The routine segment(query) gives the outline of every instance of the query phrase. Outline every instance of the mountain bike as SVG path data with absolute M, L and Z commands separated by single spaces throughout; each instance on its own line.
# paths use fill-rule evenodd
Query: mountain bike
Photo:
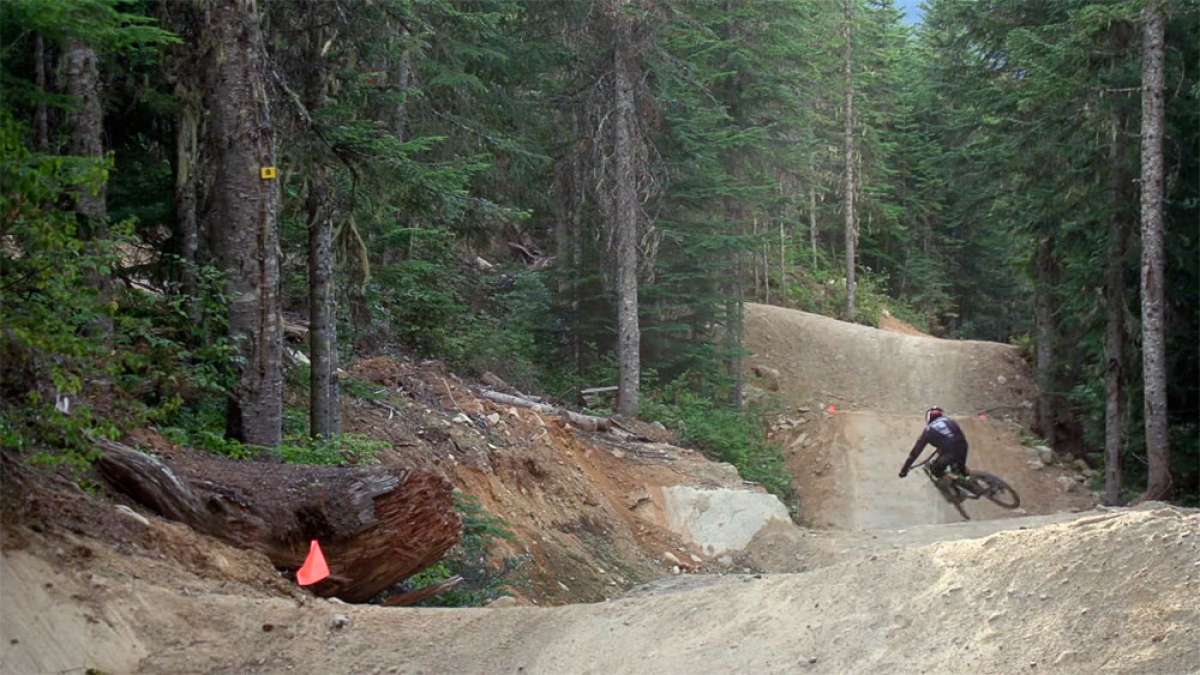
M 966 521 L 971 519 L 962 506 L 964 500 L 985 498 L 1003 508 L 1014 509 L 1020 507 L 1020 498 L 1015 490 L 999 477 L 983 471 L 971 470 L 967 476 L 960 475 L 948 469 L 944 475 L 951 477 L 950 481 L 939 480 L 930 469 L 928 465 L 936 453 L 911 468 L 921 468 L 939 492 L 958 512 Z

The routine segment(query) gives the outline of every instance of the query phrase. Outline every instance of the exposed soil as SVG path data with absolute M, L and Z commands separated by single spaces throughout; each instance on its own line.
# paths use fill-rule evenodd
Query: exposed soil
M 73 552 L 48 547 L 74 544 L 72 536 L 50 539 L 34 534 L 0 555 L 6 600 L 0 654 L 5 673 L 78 668 L 80 654 L 87 654 L 87 665 L 108 672 L 247 673 L 321 672 L 529 672 L 533 673 L 736 672 L 1090 672 L 1183 673 L 1200 664 L 1200 612 L 1194 600 L 1199 591 L 1200 515 L 1162 508 L 1099 514 L 1034 529 L 1008 531 L 977 539 L 874 552 L 800 574 L 689 577 L 673 586 L 645 589 L 619 601 L 541 609 L 420 610 L 357 606 L 263 591 L 254 584 L 200 577 L 190 565 L 95 547 L 82 563 Z M 210 558 L 237 555 L 216 544 L 201 552 Z

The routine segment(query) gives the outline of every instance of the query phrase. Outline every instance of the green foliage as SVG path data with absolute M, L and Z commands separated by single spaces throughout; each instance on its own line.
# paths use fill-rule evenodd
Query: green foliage
M 844 270 L 829 267 L 823 262 L 816 266 L 797 271 L 795 279 L 788 290 L 787 302 L 798 309 L 827 316 L 838 316 L 846 307 L 846 291 Z M 861 271 L 858 277 L 857 308 L 856 322 L 877 327 L 885 311 L 923 331 L 929 331 L 931 318 L 938 312 L 910 306 L 905 300 L 896 298 L 885 291 L 886 280 L 869 271 Z
M 388 317 L 395 336 L 403 343 L 427 354 L 437 354 L 446 352 L 448 340 L 460 329 L 467 310 L 459 298 L 455 283 L 457 272 L 453 249 L 454 235 L 446 229 L 403 228 L 392 231 L 388 244 L 407 251 L 407 259 L 375 269 L 376 286 L 382 313 Z
M 503 520 L 487 512 L 475 496 L 456 491 L 454 495 L 455 507 L 463 521 L 463 538 L 443 560 L 415 575 L 405 582 L 403 591 L 418 590 L 441 582 L 458 575 L 463 577 L 463 582 L 453 590 L 425 601 L 422 605 L 442 607 L 478 607 L 504 594 L 524 559 L 517 557 L 506 558 L 497 565 L 492 562 L 494 545 L 501 541 L 511 541 L 514 536 Z
M 796 507 L 793 479 L 780 448 L 767 442 L 760 411 L 743 411 L 718 405 L 721 390 L 693 377 L 682 377 L 649 394 L 643 407 L 642 414 L 646 419 L 655 420 L 678 432 L 684 442 L 697 447 L 716 459 L 733 464 L 743 478 L 763 485 L 768 491 L 777 496 L 794 511 Z
M 295 464 L 335 465 L 356 465 L 376 463 L 379 452 L 390 447 L 389 443 L 358 434 L 346 433 L 330 439 L 316 439 L 306 436 L 290 437 L 275 451 L 284 462 Z
M 453 364 L 475 375 L 489 370 L 522 390 L 538 390 L 544 385 L 556 335 L 551 296 L 542 273 L 522 271 L 493 278 L 488 286 L 480 290 L 490 301 L 478 312 L 463 318 L 460 330 L 447 340 L 447 358 Z

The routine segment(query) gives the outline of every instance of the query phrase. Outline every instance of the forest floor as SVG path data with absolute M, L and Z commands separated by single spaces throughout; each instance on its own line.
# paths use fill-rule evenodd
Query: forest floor
M 382 357 L 353 364 L 349 373 L 373 391 L 344 401 L 345 429 L 390 441 L 380 462 L 436 469 L 506 522 L 514 534 L 493 556 L 525 559 L 514 600 L 484 609 L 400 609 L 321 600 L 294 586 L 259 554 L 239 550 L 173 523 L 98 499 L 56 478 L 6 466 L 0 549 L 0 673 L 96 668 L 104 672 L 643 672 L 777 671 L 782 672 L 1058 671 L 1185 672 L 1200 662 L 1200 617 L 1193 601 L 1200 586 L 1200 516 L 1173 508 L 1095 511 L 1080 467 L 1047 463 L 1017 435 L 1033 391 L 1023 362 L 1012 348 L 879 331 L 776 308 L 750 306 L 746 334 L 761 374 L 753 379 L 772 412 L 772 437 L 785 446 L 800 490 L 805 528 L 766 515 L 749 525 L 748 544 L 730 553 L 708 551 L 670 513 L 678 486 L 702 492 L 701 511 L 734 494 L 773 500 L 724 465 L 672 444 L 671 434 L 647 424 L 629 422 L 641 441 L 579 431 L 555 417 L 493 403 L 436 364 Z M 930 396 L 965 421 L 977 466 L 1003 475 L 1023 494 L 1025 511 L 1004 513 L 971 507 L 975 521 L 955 522 L 924 477 L 895 478 Z M 168 442 L 149 429 L 128 440 L 151 450 Z

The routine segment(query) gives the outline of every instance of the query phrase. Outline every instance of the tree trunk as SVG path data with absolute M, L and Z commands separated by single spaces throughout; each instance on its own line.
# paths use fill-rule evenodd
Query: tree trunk
M 844 0 L 844 21 L 843 34 L 845 42 L 843 67 L 845 84 L 844 157 L 845 164 L 844 183 L 847 304 L 846 317 L 848 321 L 854 321 L 856 314 L 856 258 L 857 228 L 854 199 L 855 195 L 854 157 L 855 150 L 853 119 L 854 115 L 853 48 L 853 4 L 855 0 Z
M 67 93 L 76 100 L 77 108 L 69 112 L 68 123 L 71 130 L 68 154 L 98 159 L 103 158 L 103 113 L 100 98 L 97 56 L 92 48 L 78 41 L 72 41 L 67 48 Z M 93 236 L 102 234 L 103 224 L 107 217 L 106 202 L 106 185 L 101 185 L 96 193 L 83 189 L 76 197 L 76 210 L 85 220 Z
M 407 94 L 412 81 L 412 67 L 410 50 L 405 48 L 400 57 L 399 63 L 390 69 L 389 76 L 393 88 L 402 95 L 401 100 L 392 107 L 390 118 L 390 124 L 393 134 L 399 141 L 407 140 L 408 120 Z M 409 39 L 409 30 L 402 25 L 398 30 L 399 39 L 403 41 Z
M 1110 152 L 1112 213 L 1109 221 L 1105 278 L 1106 329 L 1105 334 L 1105 375 L 1106 395 L 1105 418 L 1105 478 L 1104 501 L 1106 505 L 1118 505 L 1120 501 L 1121 481 L 1121 464 L 1125 435 L 1125 421 L 1124 400 L 1126 333 L 1124 322 L 1126 312 L 1124 266 L 1129 228 L 1126 221 L 1126 186 L 1130 183 L 1124 169 L 1125 153 L 1123 149 L 1125 125 L 1124 115 L 1114 111 Z
M 784 221 L 781 219 L 779 223 L 780 231 L 780 272 L 779 293 L 781 297 L 781 305 L 784 304 L 782 300 L 786 286 L 786 238 Z
M 817 268 L 818 261 L 817 230 L 817 199 L 815 185 L 815 169 L 814 176 L 808 187 L 809 201 L 809 219 L 810 241 L 813 271 Z
M 184 38 L 181 44 L 171 46 L 165 70 L 168 81 L 172 83 L 178 107 L 175 119 L 175 171 L 174 203 L 176 219 L 176 235 L 182 265 L 179 274 L 180 286 L 193 321 L 199 321 L 201 309 L 198 274 L 202 238 L 199 220 L 199 200 L 202 190 L 201 142 L 204 114 L 200 62 L 200 14 L 198 6 L 191 3 L 162 3 L 161 8 L 161 21 L 168 29 Z
M 639 212 L 636 159 L 634 155 L 634 136 L 636 132 L 634 86 L 639 77 L 633 42 L 633 18 L 624 11 L 622 2 L 617 2 L 615 14 L 616 29 L 615 70 L 615 112 L 616 216 L 615 229 L 618 308 L 618 355 L 619 371 L 617 411 L 620 415 L 635 416 L 639 409 L 640 363 L 640 332 L 638 320 L 638 250 Z
M 1141 271 L 1145 440 L 1149 468 L 1148 485 L 1142 500 L 1166 498 L 1171 489 L 1169 458 L 1164 310 L 1164 243 L 1162 205 L 1164 181 L 1163 165 L 1164 9 L 1162 0 L 1149 0 L 1143 11 L 1143 17 L 1141 203 L 1142 254 Z
M 312 160 L 313 166 L 306 203 L 308 214 L 308 243 L 310 374 L 310 434 L 315 438 L 329 439 L 341 434 L 341 412 L 339 398 L 336 304 L 334 269 L 333 234 L 334 206 L 329 168 L 323 163 L 326 158 L 317 153 Z M 320 26 L 310 29 L 307 53 L 306 104 L 311 117 L 325 106 L 328 81 L 328 69 L 322 52 L 326 33 Z M 311 9 L 313 16 L 319 15 L 319 6 Z
M 320 166 L 311 182 L 307 203 L 309 215 L 309 255 L 308 259 L 310 324 L 309 329 L 311 370 L 310 391 L 310 432 L 313 437 L 327 439 L 341 434 L 341 414 L 339 398 L 336 303 L 333 269 L 333 215 L 329 203 L 328 169 Z
M 312 539 L 320 541 L 332 577 L 311 587 L 318 596 L 335 596 L 351 602 L 365 602 L 440 559 L 461 537 L 461 521 L 452 502 L 453 487 L 443 478 L 433 473 L 390 467 L 331 467 L 233 461 L 196 454 L 177 457 L 170 464 L 113 441 L 98 441 L 103 453 L 96 463 L 99 474 L 116 489 L 157 514 L 234 545 L 262 552 L 277 566 L 296 570 L 303 564 Z
M 180 103 L 176 122 L 176 152 L 175 205 L 177 228 L 180 244 L 180 254 L 183 264 L 180 277 L 182 289 L 189 305 L 189 312 L 195 320 L 199 318 L 198 255 L 200 238 L 198 218 L 198 205 L 200 162 L 200 122 L 203 112 L 201 108 L 200 94 L 195 81 L 185 82 L 184 78 L 197 76 L 180 74 L 175 87 L 176 99 Z M 181 63 L 180 70 L 188 69 L 190 65 Z
M 48 113 L 46 104 L 44 99 L 40 98 L 37 102 L 34 115 L 35 149 L 40 152 L 47 152 L 49 148 L 48 129 Z M 43 97 L 48 93 L 45 66 L 45 52 L 44 39 L 40 33 L 34 36 L 34 51 L 33 55 L 35 75 L 35 82 L 38 94 Z
M 1057 388 L 1056 380 L 1057 362 L 1056 345 L 1058 332 L 1054 315 L 1053 287 L 1057 280 L 1057 263 L 1054 250 L 1054 237 L 1047 234 L 1039 243 L 1036 259 L 1035 308 L 1036 343 L 1035 373 L 1039 388 L 1037 419 L 1041 434 L 1049 446 L 1053 448 L 1056 442 L 1057 413 L 1055 404 Z
M 225 274 L 229 303 L 229 330 L 240 350 L 238 382 L 232 393 L 227 423 L 230 436 L 251 444 L 273 447 L 281 441 L 282 402 L 281 339 L 278 290 L 279 276 L 277 216 L 279 200 L 277 182 L 260 172 L 275 165 L 272 123 L 262 61 L 264 52 L 255 0 L 210 0 L 205 13 L 206 24 L 202 32 L 206 50 L 204 100 L 209 114 L 206 145 L 212 154 L 213 180 L 207 202 L 206 224 L 216 243 L 218 258 Z
M 66 55 L 67 93 L 76 100 L 77 107 L 68 113 L 67 123 L 70 129 L 68 154 L 100 160 L 104 157 L 103 141 L 103 111 L 100 96 L 100 84 L 96 51 L 76 39 L 68 45 Z M 104 239 L 108 236 L 106 196 L 107 192 L 106 183 L 101 183 L 94 192 L 90 187 L 79 190 L 75 196 L 75 208 L 86 238 L 93 241 Z M 90 283 L 97 289 L 100 303 L 106 306 L 112 301 L 112 278 L 96 269 L 89 272 Z M 94 329 L 105 341 L 110 340 L 113 332 L 113 323 L 110 314 L 102 313 L 94 324 Z M 96 248 L 92 245 L 91 252 L 96 253 Z

